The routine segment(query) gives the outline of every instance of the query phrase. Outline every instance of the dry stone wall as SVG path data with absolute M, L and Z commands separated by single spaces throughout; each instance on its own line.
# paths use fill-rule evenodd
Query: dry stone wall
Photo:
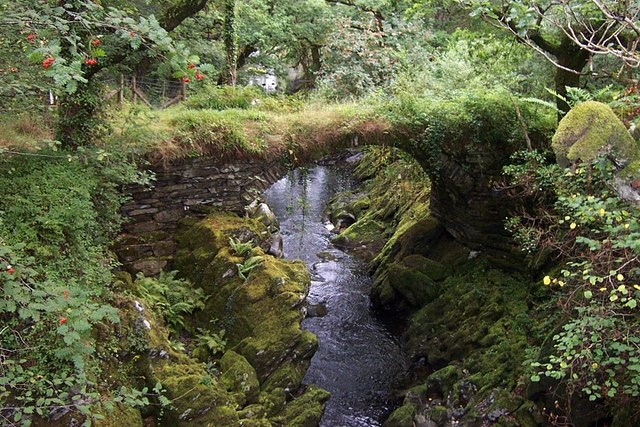
M 285 159 L 250 159 L 222 161 L 212 157 L 197 157 L 185 159 L 180 162 L 152 167 L 157 177 L 151 187 L 131 186 L 127 190 L 132 199 L 122 207 L 122 213 L 127 220 L 117 245 L 116 252 L 125 269 L 133 274 L 141 272 L 147 275 L 156 275 L 169 264 L 175 251 L 174 233 L 183 217 L 201 217 L 214 210 L 242 213 L 245 207 L 255 196 L 284 175 L 288 169 Z

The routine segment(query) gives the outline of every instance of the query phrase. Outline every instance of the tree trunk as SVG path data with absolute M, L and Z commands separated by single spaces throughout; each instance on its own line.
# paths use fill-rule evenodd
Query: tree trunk
M 558 96 L 556 103 L 559 110 L 559 118 L 563 117 L 570 109 L 569 104 L 564 100 L 567 96 L 567 87 L 579 87 L 580 79 L 580 74 L 588 62 L 589 56 L 588 52 L 573 45 L 569 39 L 564 39 L 556 53 L 556 58 L 560 66 L 576 71 L 572 72 L 562 68 L 557 68 L 555 78 L 555 90 Z
M 80 146 L 85 146 L 91 144 L 99 134 L 103 128 L 103 124 L 97 114 L 101 100 L 100 97 L 100 91 L 97 84 L 91 82 L 84 84 L 80 84 L 75 92 L 71 94 L 64 94 L 59 97 L 56 131 L 56 139 L 61 142 L 62 146 L 74 150 Z
M 226 54 L 226 66 L 222 76 L 222 83 L 228 85 L 235 86 L 237 78 L 237 37 L 235 23 L 235 12 L 236 0 L 225 0 L 225 14 L 223 34 Z

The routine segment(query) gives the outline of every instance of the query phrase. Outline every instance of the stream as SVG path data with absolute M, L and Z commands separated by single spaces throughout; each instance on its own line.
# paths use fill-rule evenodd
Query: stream
M 404 367 L 404 356 L 400 349 L 398 341 L 391 328 L 370 311 L 368 293 L 372 280 L 367 276 L 364 263 L 333 246 L 330 240 L 332 236 L 324 212 L 331 197 L 338 192 L 353 188 L 354 184 L 348 171 L 332 166 L 313 166 L 294 170 L 267 190 L 264 198 L 278 218 L 284 243 L 285 258 L 303 260 L 313 275 L 308 299 L 310 304 L 325 303 L 328 313 L 323 317 L 311 317 L 304 320 L 303 327 L 319 337 L 319 348 L 303 381 L 307 384 L 316 384 L 333 394 L 327 403 L 320 427 L 356 427 L 381 426 L 384 419 L 396 404 L 393 393 Z

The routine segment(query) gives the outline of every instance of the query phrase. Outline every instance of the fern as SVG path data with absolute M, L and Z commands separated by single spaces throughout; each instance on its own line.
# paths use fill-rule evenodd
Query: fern
M 229 243 L 231 248 L 237 255 L 242 256 L 248 255 L 252 251 L 253 247 L 252 242 L 247 242 L 243 243 L 236 239 L 230 236 Z
M 263 256 L 254 256 L 247 259 L 244 263 L 240 264 L 236 264 L 238 269 L 239 276 L 244 280 L 246 280 L 249 273 L 263 262 Z
M 139 274 L 136 281 L 138 295 L 143 299 L 150 308 L 157 312 L 162 314 L 166 323 L 173 332 L 178 332 L 182 329 L 186 329 L 185 317 L 205 307 L 205 302 L 207 298 L 201 288 L 194 288 L 188 280 L 175 278 L 176 270 L 169 273 L 162 272 L 158 278 L 149 278 Z

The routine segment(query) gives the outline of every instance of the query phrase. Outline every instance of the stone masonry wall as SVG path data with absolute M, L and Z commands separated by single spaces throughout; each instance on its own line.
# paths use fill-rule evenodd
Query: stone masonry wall
M 179 221 L 187 216 L 200 217 L 214 209 L 242 213 L 244 208 L 254 197 L 257 192 L 261 192 L 284 175 L 288 169 L 284 159 L 251 159 L 222 162 L 218 159 L 210 157 L 187 158 L 181 162 L 152 168 L 157 177 L 151 188 L 136 186 L 130 186 L 127 190 L 132 199 L 122 207 L 122 214 L 128 219 L 117 244 L 116 252 L 125 269 L 133 274 L 142 272 L 146 275 L 155 275 L 164 269 L 172 258 L 175 251 L 174 233 L 178 226 Z

